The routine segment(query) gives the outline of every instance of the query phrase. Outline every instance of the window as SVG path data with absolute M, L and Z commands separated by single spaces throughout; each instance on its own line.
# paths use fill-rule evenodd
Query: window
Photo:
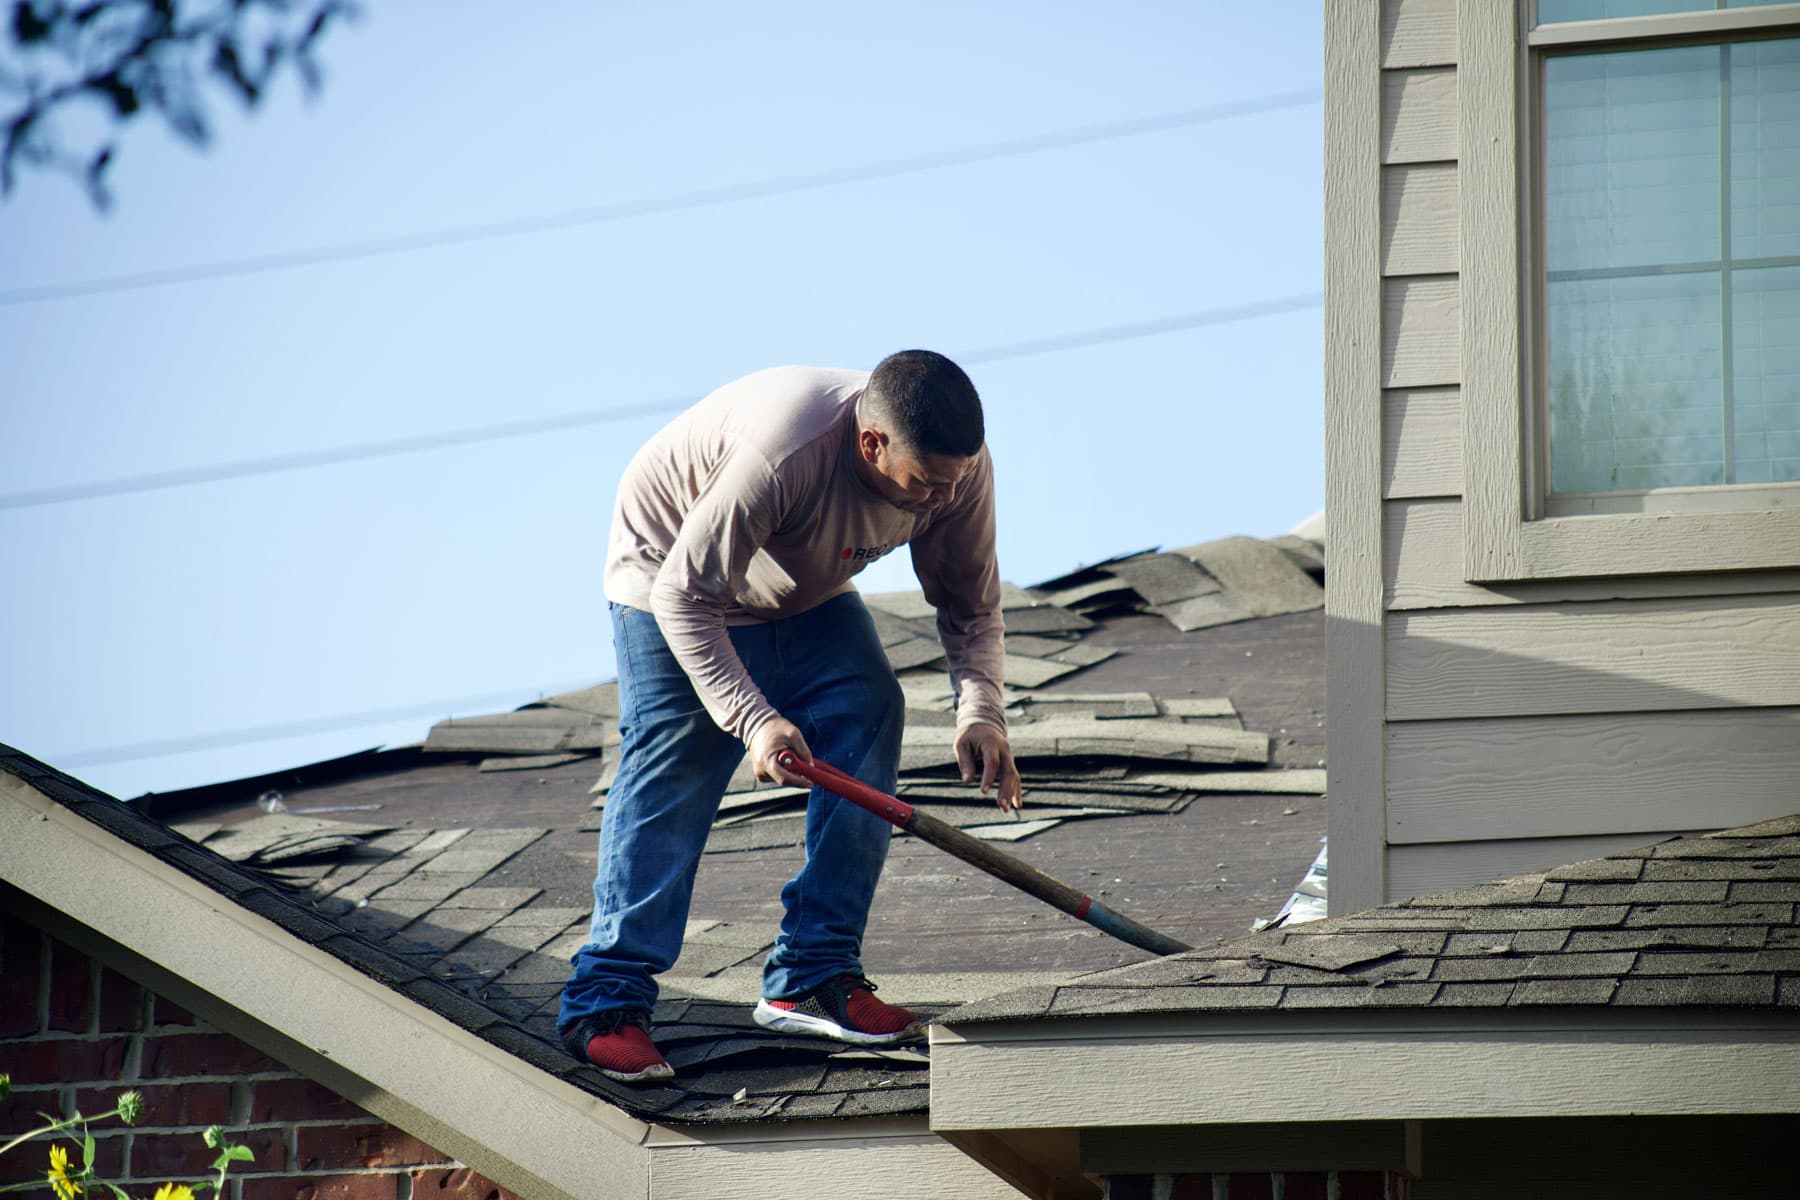
M 1493 28 L 1503 4 L 1459 6 L 1459 87 L 1463 97 L 1464 399 L 1471 461 L 1465 494 L 1471 580 L 1800 566 L 1800 4 L 1648 0 L 1522 0 L 1517 30 Z M 1498 209 L 1510 218 L 1494 238 L 1471 226 Z M 1495 316 L 1510 316 L 1508 337 L 1491 327 Z
M 1547 398 L 1548 511 L 1592 511 L 1597 505 L 1564 502 L 1577 496 L 1699 486 L 1800 481 L 1800 37 L 1543 55 L 1540 76 L 1543 395 Z M 1540 5 L 1541 18 L 1608 7 L 1552 0 Z

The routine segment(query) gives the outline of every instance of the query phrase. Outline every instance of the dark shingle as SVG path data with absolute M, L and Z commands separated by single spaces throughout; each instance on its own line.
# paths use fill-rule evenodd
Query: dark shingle
M 319 944 L 336 957 L 391 987 L 398 987 L 422 976 L 424 972 L 418 967 L 361 938 L 346 934 L 339 934 Z
M 400 990 L 416 1001 L 463 1027 L 478 1033 L 497 1023 L 500 1019 L 491 1009 L 439 979 L 430 977 L 422 977 L 407 982 Z
M 1760 880 L 1733 881 L 1729 886 L 1729 899 L 1736 902 L 1777 902 L 1800 903 L 1800 881 Z
M 1109 991 L 1090 994 L 1087 989 L 1061 988 L 1047 1015 L 1096 1015 L 1225 1009 L 1262 1009 L 1275 1007 L 1282 1000 L 1284 988 L 1270 986 L 1223 985 L 1160 988 L 1138 991 Z
M 1268 967 L 1259 959 L 1198 961 L 1182 956 L 1148 962 L 1084 977 L 1082 983 L 1101 983 L 1130 988 L 1180 986 L 1204 982 L 1213 985 L 1262 983 L 1268 974 Z
M 1515 951 L 1525 952 L 1525 948 L 1517 945 L 1522 933 L 1493 932 L 1451 934 L 1446 938 L 1442 953 L 1448 957 L 1482 957 L 1508 953 Z M 1562 943 L 1560 938 L 1557 944 L 1546 949 L 1558 949 Z M 1567 933 L 1562 933 L 1562 939 L 1566 939 Z
M 1545 877 L 1542 873 L 1530 873 L 1499 882 L 1428 894 L 1398 903 L 1397 907 L 1410 908 L 1432 907 L 1437 908 L 1486 907 L 1506 905 L 1528 904 L 1540 899 Z
M 1763 926 L 1732 926 L 1720 927 L 1687 926 L 1672 928 L 1643 927 L 1612 930 L 1585 930 L 1569 935 L 1566 949 L 1578 952 L 1641 949 L 1656 947 L 1672 949 L 1703 949 L 1722 947 L 1754 949 L 1763 947 L 1768 932 Z
M 1280 1007 L 1285 1009 L 1331 1007 L 1420 1007 L 1431 1003 L 1441 986 L 1435 982 L 1386 984 L 1353 989 L 1321 988 L 1286 988 Z
M 1057 988 L 1053 986 L 1032 986 L 990 998 L 976 1001 L 953 1010 L 955 1021 L 1013 1020 L 1033 1018 L 1044 1015 L 1056 998 Z
M 1602 881 L 1625 882 L 1639 880 L 1644 865 L 1641 859 L 1625 859 L 1608 858 L 1586 861 L 1555 868 L 1547 873 L 1546 878 L 1551 881 L 1579 882 Z
M 1603 1005 L 1608 1003 L 1619 985 L 1617 980 L 1609 978 L 1584 978 L 1580 979 L 1533 979 L 1516 985 L 1510 1003 L 1516 1005 Z
M 1650 859 L 1643 864 L 1643 878 L 1647 881 L 1670 880 L 1800 880 L 1800 859 L 1781 860 L 1749 859 L 1704 860 L 1694 859 Z
M 1384 958 L 1401 952 L 1401 947 L 1394 941 L 1376 936 L 1362 936 L 1331 934 L 1311 936 L 1296 933 L 1289 935 L 1284 944 L 1263 950 L 1260 955 L 1265 961 L 1337 971 L 1356 964 Z
M 1525 977 L 1535 959 L 1507 955 L 1482 958 L 1471 957 L 1439 960 L 1431 978 L 1442 981 L 1476 981 L 1513 980 Z
M 1435 1007 L 1501 1007 L 1507 1004 L 1513 991 L 1513 984 L 1509 982 L 1488 983 L 1484 982 L 1446 982 L 1441 988 L 1432 1002 Z
M 1800 858 L 1800 836 L 1741 838 L 1729 831 L 1723 834 L 1661 843 L 1653 848 L 1657 859 L 1751 859 Z
M 1641 953 L 1632 975 L 1689 975 L 1783 973 L 1800 973 L 1800 949 L 1777 949 L 1773 950 L 1689 952 L 1652 950 Z
M 1581 906 L 1510 907 L 1472 911 L 1464 927 L 1473 930 L 1574 929 L 1617 926 L 1626 920 L 1627 907 L 1623 905 L 1589 905 Z
M 1773 1005 L 1776 994 L 1774 976 L 1726 976 L 1631 978 L 1620 982 L 1615 1002 L 1620 1005 L 1681 1007 L 1726 1005 L 1731 1006 Z
M 1587 953 L 1560 953 L 1535 956 L 1531 961 L 1527 974 L 1534 977 L 1570 977 L 1615 976 L 1628 972 L 1639 956 L 1633 951 Z
M 1571 883 L 1566 885 L 1564 902 L 1580 904 L 1651 903 L 1708 903 L 1724 901 L 1731 886 L 1727 881 L 1673 881 L 1622 883 Z
M 1762 903 L 1728 903 L 1713 905 L 1650 905 L 1634 907 L 1624 924 L 1631 926 L 1717 925 L 1771 926 L 1792 924 L 1794 906 L 1790 904 Z

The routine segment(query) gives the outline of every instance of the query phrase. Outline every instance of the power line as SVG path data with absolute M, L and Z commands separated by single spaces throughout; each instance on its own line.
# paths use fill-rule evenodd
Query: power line
M 974 364 L 1021 358 L 1102 344 L 1184 331 L 1205 326 L 1246 320 L 1323 307 L 1323 294 L 1315 292 L 1216 308 L 1193 313 L 1102 327 L 1096 329 L 1023 341 L 952 356 L 959 361 Z
M 482 426 L 460 431 L 383 440 L 342 447 L 241 460 L 208 466 L 164 471 L 94 482 L 0 495 L 0 510 L 23 508 L 201 484 L 504 439 L 676 411 L 695 403 L 698 395 L 611 409 L 568 413 L 555 416 Z
M 445 716 L 458 711 L 519 703 L 521 695 L 540 697 L 546 692 L 521 688 L 503 692 L 320 718 L 249 727 L 228 731 L 128 744 L 54 756 L 49 760 L 65 768 L 102 765 L 204 750 L 225 748 L 308 735 L 361 728 L 373 725 L 428 716 Z M 591 680 L 551 687 L 549 695 L 591 685 Z
M 1320 89 L 1306 89 L 1210 106 L 1081 127 L 1075 129 L 754 182 L 699 189 L 658 198 L 622 202 L 500 222 L 483 223 L 444 230 L 58 284 L 0 290 L 0 306 L 10 306 L 301 268 L 575 228 L 657 214 L 797 193 L 1131 137 L 1319 103 L 1323 97 Z
M 679 411 L 701 399 L 698 394 L 635 405 L 579 411 L 560 415 L 481 426 L 453 432 L 383 440 L 314 451 L 307 451 L 0 495 L 0 510 L 19 509 L 194 485 L 533 435 Z M 1309 293 L 1011 343 L 952 355 L 960 361 L 973 364 L 1015 359 L 1321 307 L 1322 293 Z

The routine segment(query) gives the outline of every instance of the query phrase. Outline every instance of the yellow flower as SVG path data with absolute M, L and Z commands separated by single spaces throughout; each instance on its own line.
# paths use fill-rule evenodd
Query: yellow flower
M 166 1183 L 155 1192 L 154 1200 L 196 1200 L 190 1186 L 180 1184 Z
M 59 1200 L 71 1200 L 82 1191 L 82 1187 L 68 1176 L 68 1151 L 61 1145 L 52 1145 L 49 1152 L 50 1160 L 50 1167 L 47 1178 Z

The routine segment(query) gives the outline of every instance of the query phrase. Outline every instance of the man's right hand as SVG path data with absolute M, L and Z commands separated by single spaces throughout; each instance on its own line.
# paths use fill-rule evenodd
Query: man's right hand
M 786 719 L 776 716 L 765 722 L 750 739 L 748 750 L 755 777 L 759 780 L 771 781 L 794 787 L 808 788 L 812 786 L 809 780 L 780 766 L 777 760 L 782 751 L 792 751 L 797 758 L 808 763 L 812 763 L 812 755 L 799 729 Z

